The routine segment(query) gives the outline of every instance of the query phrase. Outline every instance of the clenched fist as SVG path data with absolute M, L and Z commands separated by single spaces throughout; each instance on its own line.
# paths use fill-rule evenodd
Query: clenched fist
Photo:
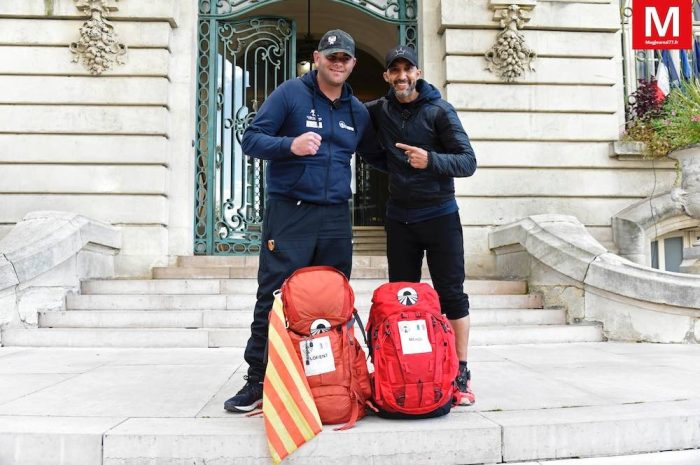
M 320 147 L 322 139 L 320 135 L 314 132 L 307 132 L 295 138 L 292 143 L 291 148 L 292 153 L 298 156 L 307 156 L 316 154 Z

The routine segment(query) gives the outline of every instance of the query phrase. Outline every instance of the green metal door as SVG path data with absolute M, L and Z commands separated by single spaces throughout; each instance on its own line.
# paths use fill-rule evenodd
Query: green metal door
M 195 227 L 195 254 L 249 255 L 259 253 L 260 231 L 265 206 L 265 162 L 247 156 L 242 152 L 240 144 L 243 133 L 268 95 L 284 81 L 295 76 L 294 56 L 296 36 L 294 22 L 281 17 L 255 17 L 237 21 L 213 18 L 200 21 L 199 37 L 197 138 L 196 143 Z
M 194 253 L 201 255 L 257 255 L 260 249 L 261 228 L 265 205 L 265 163 L 242 153 L 240 144 L 243 133 L 268 95 L 279 85 L 296 74 L 296 26 L 293 20 L 275 16 L 243 17 L 264 6 L 280 0 L 199 0 L 198 59 L 197 63 L 195 165 Z M 355 8 L 375 19 L 396 25 L 398 42 L 417 49 L 417 0 L 331 0 Z M 358 162 L 358 198 L 371 197 L 370 169 L 362 162 Z M 360 208 L 369 209 L 370 200 L 365 200 Z M 367 218 L 377 218 L 367 213 Z

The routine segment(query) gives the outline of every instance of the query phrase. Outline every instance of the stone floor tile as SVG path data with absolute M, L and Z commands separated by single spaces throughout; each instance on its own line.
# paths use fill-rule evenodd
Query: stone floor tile
M 18 352 L 24 351 L 29 349 L 22 347 L 0 347 L 0 358 L 9 355 L 14 354 Z
M 60 383 L 72 376 L 68 374 L 14 374 L 10 375 L 4 374 L 0 376 L 0 406 L 21 398 L 38 392 L 46 388 Z
M 154 349 L 121 349 L 109 364 L 114 366 L 162 365 L 184 365 L 237 367 L 243 360 L 243 353 L 244 349 L 240 348 L 158 348 Z
M 466 408 L 480 411 L 503 410 L 520 410 L 609 404 L 610 402 L 601 396 L 596 395 L 573 383 L 560 379 L 556 379 L 529 368 L 509 361 L 503 362 L 470 362 L 470 369 L 472 373 L 472 387 L 478 402 L 472 407 Z
M 83 373 L 108 363 L 118 357 L 119 353 L 113 349 L 91 348 L 24 348 L 23 351 L 16 352 L 6 357 L 0 357 L 0 374 L 39 373 Z
M 573 364 L 569 366 L 560 366 L 543 368 L 541 373 L 547 373 L 548 377 L 578 386 L 583 390 L 590 392 L 613 403 L 653 402 L 700 398 L 700 372 L 660 366 L 649 363 L 621 364 L 601 363 L 597 364 Z
M 93 417 L 118 415 L 142 417 L 192 417 L 204 407 L 211 397 L 230 375 L 233 370 L 226 367 L 209 366 L 145 365 L 143 366 L 125 366 L 103 367 L 73 378 L 52 388 L 51 387 L 0 406 L 0 414 L 9 415 L 82 416 L 89 416 Z
M 196 415 L 199 418 L 229 418 L 240 415 L 226 411 L 223 407 L 224 402 L 238 392 L 245 383 L 243 377 L 247 372 L 248 365 L 242 362 L 232 375 L 231 375 L 221 387 L 211 398 L 207 403 Z
M 606 342 L 590 342 L 588 343 L 535 344 L 520 345 L 517 350 L 513 350 L 508 346 L 490 346 L 489 349 L 496 354 L 501 355 L 506 359 L 529 366 L 535 366 L 545 364 L 597 363 L 606 362 L 630 362 L 629 358 L 624 355 L 604 350 Z

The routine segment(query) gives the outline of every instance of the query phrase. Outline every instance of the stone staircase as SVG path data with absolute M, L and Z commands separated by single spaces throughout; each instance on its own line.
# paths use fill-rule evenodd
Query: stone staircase
M 386 256 L 386 233 L 383 226 L 353 226 L 353 256 Z
M 48 464 L 63 453 L 78 458 L 64 463 L 86 465 L 261 464 L 270 464 L 262 418 L 231 414 L 222 410 L 223 401 L 240 388 L 245 367 L 241 348 L 246 342 L 256 287 L 256 258 L 181 257 L 175 266 L 153 269 L 153 279 L 116 279 L 83 282 L 80 295 L 69 295 L 65 311 L 45 311 L 39 315 L 39 328 L 6 330 L 2 339 L 5 346 L 0 351 L 0 373 L 12 374 L 17 392 L 0 400 L 0 464 Z M 464 283 L 472 304 L 472 332 L 470 358 L 478 401 L 473 407 L 455 409 L 448 417 L 417 421 L 383 420 L 371 415 L 346 432 L 333 431 L 332 425 L 284 462 L 291 465 L 430 464 L 454 465 L 510 463 L 579 465 L 577 457 L 597 457 L 580 465 L 669 463 L 688 465 L 700 458 L 700 399 L 695 388 L 700 377 L 697 346 L 605 343 L 598 325 L 567 325 L 564 309 L 543 308 L 541 296 L 529 294 L 524 281 L 468 280 Z M 355 257 L 352 283 L 361 315 L 366 318 L 373 289 L 386 280 L 386 263 L 382 257 Z M 637 453 L 678 450 L 644 459 Z
M 2 341 L 4 346 L 65 347 L 200 348 L 215 347 L 244 347 L 248 337 L 256 291 L 257 257 L 180 257 L 175 266 L 153 268 L 153 279 L 119 279 L 82 282 L 81 294 L 67 296 L 65 311 L 40 311 L 38 328 L 4 330 Z M 527 283 L 522 281 L 466 280 L 465 289 L 470 295 L 472 322 L 471 345 L 491 345 L 537 343 L 594 342 L 603 340 L 601 327 L 589 324 L 566 325 L 566 312 L 561 309 L 543 309 L 541 296 L 527 294 Z M 355 257 L 352 284 L 356 297 L 356 306 L 363 321 L 367 320 L 373 290 L 387 279 L 386 261 L 383 256 Z

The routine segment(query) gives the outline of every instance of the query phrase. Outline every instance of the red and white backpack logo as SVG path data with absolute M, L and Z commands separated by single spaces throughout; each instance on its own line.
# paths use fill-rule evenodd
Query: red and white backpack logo
M 633 0 L 632 9 L 632 25 L 633 49 L 692 49 L 692 3 L 685 0 Z

